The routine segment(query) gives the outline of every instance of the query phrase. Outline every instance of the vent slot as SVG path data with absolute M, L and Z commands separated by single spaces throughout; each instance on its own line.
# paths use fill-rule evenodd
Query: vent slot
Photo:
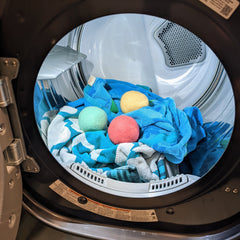
M 159 44 L 162 49 L 165 59 L 166 65 L 170 67 L 182 66 L 195 63 L 200 62 L 204 60 L 206 54 L 205 45 L 203 41 L 195 35 L 186 29 L 182 27 L 177 24 L 167 21 L 162 25 L 160 26 L 154 34 L 154 37 Z
M 87 169 L 80 164 L 79 163 L 75 163 L 71 165 L 70 169 L 80 176 L 96 184 L 103 185 L 105 184 L 105 178 L 101 176 L 96 173 L 92 172 L 92 171 Z
M 175 188 L 180 186 L 181 185 L 186 184 L 188 181 L 188 177 L 185 175 L 178 175 L 173 177 L 172 177 L 156 182 L 151 183 L 150 185 L 149 192 L 154 192 L 163 191 Z

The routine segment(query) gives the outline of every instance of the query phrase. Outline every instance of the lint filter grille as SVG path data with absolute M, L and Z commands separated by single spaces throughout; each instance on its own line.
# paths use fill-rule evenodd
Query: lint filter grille
M 162 191 L 173 189 L 181 185 L 188 183 L 188 177 L 185 175 L 181 174 L 181 175 L 174 176 L 166 179 L 151 183 L 150 184 L 149 192 L 153 192 Z
M 182 27 L 177 24 L 167 21 L 161 25 L 154 33 L 154 37 L 160 46 L 163 52 L 165 60 L 167 66 L 171 67 L 182 66 L 199 62 L 204 61 L 206 53 L 205 52 L 205 45 L 203 41 L 195 35 L 186 29 Z
M 162 180 L 149 182 L 150 183 L 142 183 L 145 187 L 137 190 L 142 191 L 146 191 L 150 193 L 158 192 L 162 192 L 170 190 L 176 189 L 183 185 L 189 184 L 189 179 L 187 175 L 179 174 L 180 175 L 170 177 Z M 71 165 L 70 169 L 78 175 L 91 182 L 98 185 L 106 187 L 110 187 L 112 181 L 114 182 L 117 180 L 109 179 L 106 182 L 106 177 L 101 176 L 101 175 L 90 170 L 86 168 L 82 165 L 78 163 L 75 163 Z M 134 188 L 134 192 L 139 187 L 139 183 Z M 133 187 L 132 183 L 130 187 Z M 124 185 L 124 182 L 121 183 Z M 107 185 L 110 184 L 109 186 Z
M 73 163 L 75 164 L 72 164 L 70 168 L 76 173 L 80 176 L 83 177 L 88 180 L 96 184 L 100 185 L 104 185 L 105 183 L 105 177 L 101 177 L 99 174 L 92 172 L 94 171 L 89 170 L 77 163 Z

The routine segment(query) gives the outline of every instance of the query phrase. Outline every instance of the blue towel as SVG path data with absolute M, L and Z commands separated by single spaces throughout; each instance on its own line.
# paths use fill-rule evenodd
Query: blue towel
M 188 107 L 182 110 L 177 109 L 174 102 L 171 98 L 164 99 L 151 92 L 149 88 L 115 80 L 108 80 L 97 78 L 92 86 L 86 86 L 84 90 L 84 98 L 79 99 L 66 105 L 55 105 L 48 96 L 48 92 L 42 92 L 37 86 L 35 89 L 34 99 L 35 114 L 38 125 L 44 139 L 54 157 L 60 162 L 70 166 L 72 163 L 77 162 L 90 169 L 110 178 L 122 181 L 135 182 L 144 182 L 155 180 L 163 179 L 167 177 L 166 168 L 166 161 L 180 166 L 180 172 L 202 176 L 213 166 L 223 153 L 230 138 L 231 132 L 230 126 L 226 123 L 220 123 L 216 122 L 204 124 L 199 109 L 195 107 Z M 140 91 L 148 97 L 150 106 L 125 114 L 132 117 L 138 122 L 141 131 L 139 141 L 134 143 L 124 143 L 116 145 L 111 142 L 106 131 L 83 132 L 79 129 L 77 117 L 80 112 L 85 106 L 97 106 L 105 110 L 107 114 L 109 123 L 117 116 L 123 114 L 120 107 L 120 100 L 122 95 L 126 92 L 131 90 Z M 112 111 L 112 107 L 113 101 L 119 111 Z
M 69 106 L 64 106 L 52 121 L 48 128 L 48 134 L 47 143 L 50 151 L 57 160 L 70 166 L 73 162 L 84 163 L 92 170 L 109 177 L 122 181 L 139 182 L 143 182 L 160 179 L 166 177 L 165 169 L 161 170 L 160 174 L 157 165 L 159 161 L 164 161 L 160 153 L 156 153 L 154 149 L 146 145 L 139 142 L 131 143 L 123 143 L 116 145 L 111 142 L 106 130 L 89 132 L 84 132 L 79 129 L 78 120 L 79 110 Z
M 47 139 L 47 143 L 51 152 L 56 159 L 69 165 L 74 162 L 77 162 L 85 165 L 92 170 L 111 178 L 118 180 L 132 182 L 144 182 L 167 178 L 165 163 L 167 161 L 177 164 L 181 163 L 186 155 L 195 149 L 199 141 L 206 136 L 203 126 L 203 121 L 199 109 L 195 107 L 189 107 L 183 110 L 177 109 L 174 100 L 170 98 L 164 99 L 153 93 L 147 88 L 116 80 L 108 80 L 97 78 L 92 86 L 86 86 L 84 90 L 84 97 L 76 101 L 67 103 L 67 106 L 62 107 L 57 115 L 51 122 L 48 128 Z M 131 90 L 140 91 L 148 97 L 150 103 L 148 107 L 144 107 L 126 114 L 134 118 L 137 122 L 140 128 L 140 137 L 138 142 L 130 143 L 123 143 L 116 145 L 110 141 L 107 131 L 82 132 L 79 128 L 78 123 L 78 116 L 81 110 L 88 106 L 97 106 L 104 110 L 107 114 L 109 123 L 116 117 L 123 114 L 120 107 L 120 100 L 122 95 L 126 92 Z M 117 107 L 118 111 L 112 111 L 112 106 L 113 102 Z
M 230 140 L 231 135 L 232 131 L 232 127 L 228 123 L 214 122 L 209 122 L 204 124 L 204 128 L 207 136 L 203 138 L 197 145 L 195 150 L 188 154 L 184 160 L 179 166 L 181 172 L 187 174 L 192 174 L 201 177 L 209 171 L 216 163 L 220 158 L 224 152 Z
M 84 89 L 84 98 L 70 103 L 69 106 L 73 106 L 80 110 L 87 106 L 97 106 L 103 109 L 107 114 L 109 123 L 116 117 L 123 114 L 120 107 L 120 101 L 121 97 L 125 92 L 133 90 L 138 91 L 144 94 L 149 98 L 150 106 L 131 112 L 125 115 L 133 117 L 137 122 L 141 130 L 140 142 L 148 145 L 157 151 L 164 154 L 167 160 L 175 164 L 181 163 L 186 155 L 194 149 L 199 141 L 205 136 L 205 132 L 203 128 L 203 121 L 199 109 L 195 107 L 189 107 L 183 110 L 184 111 L 177 109 L 174 100 L 170 98 L 162 98 L 143 87 L 134 85 L 130 83 L 114 80 L 106 80 L 97 77 L 92 87 L 88 86 Z M 117 113 L 111 111 L 112 100 L 119 109 Z

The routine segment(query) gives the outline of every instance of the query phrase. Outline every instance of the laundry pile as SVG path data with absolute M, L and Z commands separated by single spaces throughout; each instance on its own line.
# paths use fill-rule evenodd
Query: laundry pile
M 35 113 L 38 124 L 44 140 L 53 156 L 60 162 L 70 166 L 74 163 L 77 162 L 90 169 L 110 178 L 122 181 L 131 182 L 147 182 L 153 180 L 163 179 L 169 176 L 167 169 L 167 165 L 175 166 L 179 173 L 187 173 L 201 176 L 207 172 L 217 161 L 224 151 L 230 138 L 231 132 L 227 123 L 204 123 L 200 111 L 197 107 L 188 107 L 182 110 L 177 108 L 173 99 L 169 98 L 163 98 L 151 92 L 148 87 L 136 85 L 130 83 L 109 79 L 94 78 L 84 89 L 84 97 L 72 102 L 69 102 L 60 108 L 54 108 L 49 111 L 42 110 L 46 100 L 40 91 L 35 90 L 39 99 L 35 105 Z M 131 142 L 126 142 L 114 143 L 109 136 L 108 128 L 112 121 L 122 115 L 130 117 L 134 119 L 139 127 L 139 133 L 138 140 Z M 106 128 L 93 131 L 83 131 L 79 123 L 79 116 L 80 112 L 90 106 L 94 106 L 100 108 L 106 113 L 107 119 L 107 123 Z M 123 112 L 121 106 L 121 99 L 123 95 L 130 91 L 136 91 L 145 95 L 148 100 L 148 105 L 139 108 L 139 109 L 127 112 Z

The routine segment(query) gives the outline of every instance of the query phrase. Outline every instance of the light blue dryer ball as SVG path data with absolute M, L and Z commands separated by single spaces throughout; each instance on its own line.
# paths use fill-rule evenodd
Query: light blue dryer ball
M 92 106 L 88 106 L 90 107 L 85 107 L 80 113 L 78 119 L 79 126 L 81 130 L 85 132 L 90 131 L 94 131 L 106 129 L 107 125 L 107 115 L 105 112 L 105 111 L 98 107 Z

